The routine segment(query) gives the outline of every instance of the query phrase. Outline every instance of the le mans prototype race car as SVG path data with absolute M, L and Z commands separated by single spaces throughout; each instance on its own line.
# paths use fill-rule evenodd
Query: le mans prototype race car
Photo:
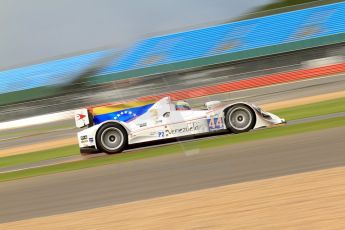
M 204 110 L 190 108 L 189 104 L 183 101 L 173 103 L 168 96 L 154 103 L 150 102 L 140 102 L 117 105 L 110 105 L 78 110 L 75 115 L 76 126 L 80 128 L 89 127 L 78 133 L 78 139 L 81 153 L 86 153 L 91 151 L 112 154 L 122 152 L 129 145 L 166 139 L 210 133 L 221 131 L 236 133 L 240 133 L 263 127 L 269 127 L 280 124 L 284 124 L 286 121 L 273 114 L 263 111 L 258 107 L 252 104 L 240 102 L 229 104 L 223 104 L 219 101 L 210 101 L 205 104 L 206 108 Z

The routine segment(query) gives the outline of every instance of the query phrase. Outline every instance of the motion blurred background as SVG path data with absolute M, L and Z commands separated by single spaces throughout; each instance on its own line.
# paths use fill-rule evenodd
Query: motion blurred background
M 37 0 L 0 0 L 0 198 L 0 229 L 98 229 L 223 229 L 235 228 L 254 229 L 345 229 L 344 177 L 345 173 L 344 137 L 345 121 L 345 2 L 337 0 L 173 0 L 120 1 L 116 0 L 61 0 L 57 1 Z M 246 101 L 287 120 L 287 125 L 238 135 L 228 134 L 186 139 L 132 146 L 123 153 L 110 156 L 103 154 L 80 155 L 73 111 L 86 106 L 157 99 L 168 96 L 175 100 L 186 100 L 194 108 L 203 107 L 206 101 L 219 100 L 229 103 L 236 101 Z
M 63 111 L 96 104 L 136 99 L 142 97 L 162 94 L 184 89 L 193 92 L 198 92 L 197 87 L 207 86 L 276 73 L 312 68 L 344 62 L 344 23 L 345 2 L 339 1 L 252 0 L 234 1 L 219 0 L 213 1 L 199 1 L 193 0 L 168 2 L 155 0 L 137 1 L 57 1 L 29 0 L 24 2 L 17 0 L 1 0 L 0 21 L 2 32 L 0 40 L 0 121 L 7 121 L 37 115 Z M 194 94 L 183 91 L 178 99 L 192 99 Z M 213 91 L 202 95 L 207 96 L 221 92 Z

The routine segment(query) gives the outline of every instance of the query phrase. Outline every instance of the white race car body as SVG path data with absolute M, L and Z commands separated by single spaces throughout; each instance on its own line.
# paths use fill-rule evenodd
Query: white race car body
M 83 110 L 77 111 L 76 117 L 76 121 L 78 128 L 89 124 L 89 128 L 85 129 L 78 133 L 79 146 L 82 150 L 90 148 L 95 149 L 99 149 L 97 141 L 97 133 L 103 125 L 110 123 L 115 123 L 120 125 L 126 130 L 127 140 L 129 145 L 133 144 L 154 141 L 192 135 L 210 133 L 227 129 L 225 114 L 226 110 L 235 105 L 244 105 L 251 109 L 255 115 L 255 124 L 252 129 L 264 127 L 268 127 L 279 124 L 285 123 L 285 120 L 273 114 L 267 112 L 263 112 L 261 109 L 254 105 L 243 102 L 239 102 L 225 105 L 218 102 L 210 102 L 206 103 L 208 108 L 204 110 L 176 110 L 175 105 L 169 97 L 165 97 L 155 103 L 145 107 L 145 109 L 141 115 L 137 115 L 130 109 L 119 111 L 111 117 L 107 117 L 104 121 L 90 127 L 90 114 Z M 121 116 L 129 116 L 132 115 L 131 119 L 125 121 L 121 120 Z

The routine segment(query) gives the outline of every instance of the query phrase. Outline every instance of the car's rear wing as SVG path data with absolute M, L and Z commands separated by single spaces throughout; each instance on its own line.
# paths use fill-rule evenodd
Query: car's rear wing
M 75 111 L 75 119 L 76 127 L 81 128 L 88 126 L 89 127 L 93 125 L 93 117 L 91 113 L 90 113 L 88 109 L 84 108 Z

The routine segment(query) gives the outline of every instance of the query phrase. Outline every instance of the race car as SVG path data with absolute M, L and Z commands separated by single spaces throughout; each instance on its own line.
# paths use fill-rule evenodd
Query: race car
M 186 101 L 179 101 L 175 103 L 169 97 L 165 97 L 156 102 L 136 102 L 124 104 L 108 105 L 82 109 L 76 111 L 75 116 L 75 121 L 78 128 L 89 127 L 77 133 L 81 153 L 98 152 L 104 152 L 108 154 L 113 154 L 122 152 L 129 146 L 135 144 L 170 139 L 175 139 L 179 137 L 190 136 L 219 132 L 243 133 L 255 129 L 277 125 L 286 123 L 285 120 L 271 113 L 267 112 L 252 104 L 244 102 L 239 102 L 228 104 L 224 104 L 219 101 L 212 101 L 205 103 L 205 109 L 192 109 Z

